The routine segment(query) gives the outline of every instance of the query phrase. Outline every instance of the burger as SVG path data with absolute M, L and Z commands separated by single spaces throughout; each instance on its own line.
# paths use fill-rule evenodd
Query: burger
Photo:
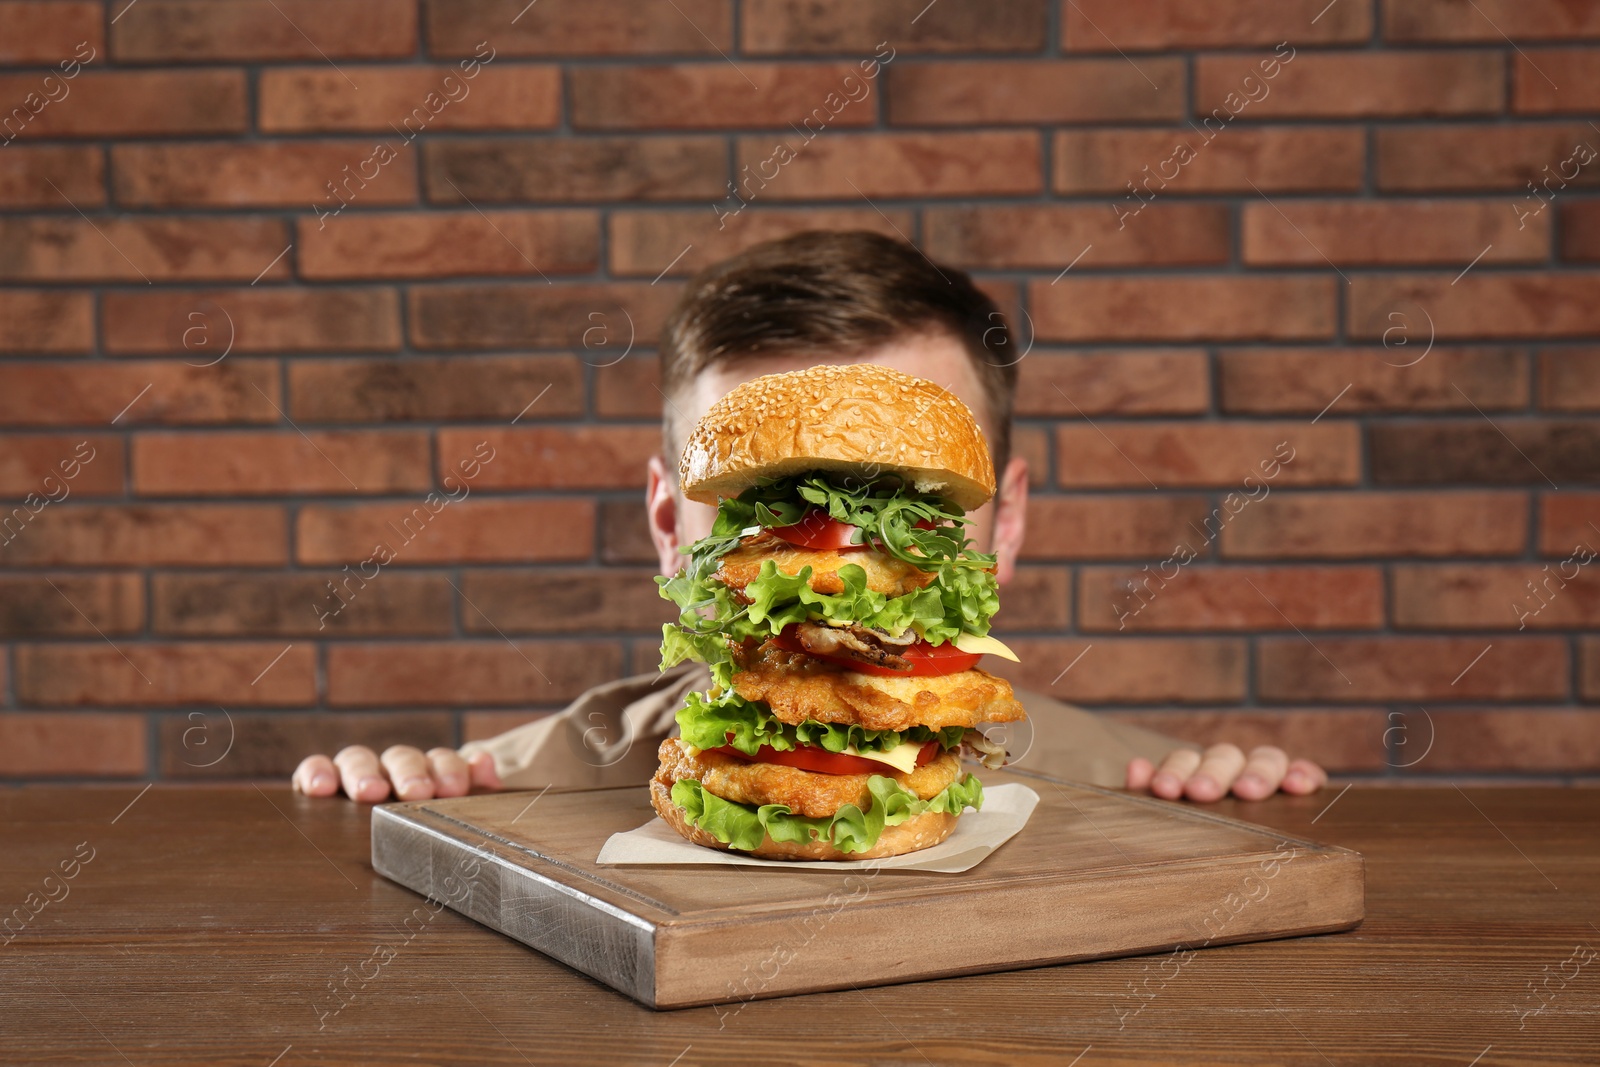
M 676 716 L 679 734 L 662 742 L 650 800 L 661 818 L 694 844 L 775 859 L 830 861 L 887 857 L 932 847 L 949 836 L 964 809 L 982 807 L 982 785 L 962 758 L 996 768 L 1006 756 L 978 727 L 1026 717 L 1008 682 L 976 667 L 983 654 L 1017 658 L 987 631 L 998 604 L 994 556 L 973 550 L 964 515 L 993 497 L 994 469 L 983 433 L 963 402 L 934 383 L 874 364 L 828 365 L 752 379 L 718 401 L 693 429 L 678 467 L 683 495 L 719 509 L 711 535 L 683 548 L 689 559 L 676 576 L 656 578 L 681 615 L 663 628 L 662 670 L 691 659 L 708 664 L 712 683 L 706 692 L 690 692 Z

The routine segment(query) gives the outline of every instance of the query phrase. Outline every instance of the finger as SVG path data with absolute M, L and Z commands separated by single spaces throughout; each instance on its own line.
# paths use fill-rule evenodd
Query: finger
M 1233 793 L 1241 799 L 1250 800 L 1260 800 L 1275 794 L 1287 771 L 1289 761 L 1286 752 L 1274 746 L 1258 746 L 1252 750 L 1241 774 L 1233 784 Z
M 337 772 L 331 760 L 325 755 L 317 754 L 304 758 L 296 769 L 291 780 L 294 789 L 308 796 L 317 797 L 334 796 L 339 790 L 339 782 Z
M 454 750 L 438 747 L 428 751 L 426 755 L 429 772 L 433 782 L 435 795 L 441 797 L 452 797 L 467 794 L 470 785 L 468 764 Z
M 477 752 L 468 761 L 472 787 L 477 790 L 487 792 L 498 791 L 504 788 L 503 783 L 497 772 L 493 758 L 488 752 Z
M 1153 794 L 1166 799 L 1178 799 L 1183 795 L 1184 785 L 1201 762 L 1201 753 L 1191 749 L 1178 749 L 1168 755 L 1163 761 L 1150 783 L 1150 789 Z
M 402 800 L 419 800 L 430 799 L 434 793 L 434 784 L 429 772 L 428 760 L 419 749 L 411 746 L 394 745 L 384 750 L 380 758 L 382 766 L 393 786 L 396 797 Z
M 1200 802 L 1213 802 L 1225 796 L 1245 765 L 1245 756 L 1237 746 L 1227 743 L 1221 743 L 1207 748 L 1197 768 L 1185 784 L 1185 793 L 1190 799 Z
M 1155 766 L 1151 761 L 1142 757 L 1131 760 L 1128 764 L 1126 771 L 1126 783 L 1125 787 L 1128 791 L 1140 793 L 1148 792 L 1151 780 L 1155 772 Z
M 1327 773 L 1317 764 L 1307 759 L 1296 759 L 1290 763 L 1282 784 L 1283 791 L 1293 795 L 1308 795 L 1321 789 L 1327 782 Z
M 372 750 L 364 746 L 348 746 L 335 755 L 333 762 L 340 774 L 342 786 L 347 796 L 354 800 L 371 803 L 382 801 L 389 796 L 389 783 L 383 774 L 377 757 Z

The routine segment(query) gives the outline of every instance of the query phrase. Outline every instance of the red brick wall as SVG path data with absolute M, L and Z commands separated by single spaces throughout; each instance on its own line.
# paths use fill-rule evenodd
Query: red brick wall
M 936 0 L 687 0 L 648 5 L 617 0 L 163 0 L 0 3 L 0 486 L 11 525 L 0 536 L 0 776 L 13 779 L 284 774 L 302 753 L 355 740 L 442 743 L 494 731 L 653 659 L 660 620 L 639 495 L 660 409 L 651 341 L 685 274 L 747 243 L 807 226 L 864 226 L 912 237 L 930 256 L 974 271 L 1013 317 L 1021 359 L 1019 448 L 1033 462 L 1035 498 L 1025 564 L 1001 614 L 1034 686 L 1182 734 L 1281 739 L 1348 772 L 1570 774 L 1600 763 L 1600 564 L 1563 563 L 1600 547 L 1600 158 L 1600 3 L 1583 0 Z

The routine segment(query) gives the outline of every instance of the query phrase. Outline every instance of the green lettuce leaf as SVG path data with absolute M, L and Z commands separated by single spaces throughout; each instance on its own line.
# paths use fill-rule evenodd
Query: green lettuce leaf
M 697 692 L 689 692 L 676 716 L 682 740 L 699 749 L 710 749 L 729 745 L 749 755 L 756 755 L 763 744 L 779 751 L 791 751 L 801 744 L 817 745 L 830 752 L 841 752 L 853 745 L 858 753 L 889 751 L 904 741 L 922 743 L 936 738 L 946 750 L 959 746 L 967 729 L 959 726 L 939 729 L 916 725 L 905 731 L 870 730 L 855 724 L 834 724 L 809 719 L 797 725 L 781 723 L 764 703 L 746 700 L 730 690 L 720 695 L 710 699 Z
M 804 844 L 823 839 L 842 852 L 865 852 L 875 845 L 885 827 L 896 825 L 925 812 L 959 813 L 967 807 L 982 809 L 982 785 L 976 777 L 969 774 L 925 802 L 890 778 L 877 775 L 869 777 L 867 786 L 872 798 L 866 811 L 854 804 L 845 804 L 834 816 L 813 818 L 796 815 L 786 804 L 753 806 L 727 801 L 705 790 L 697 780 L 681 779 L 672 786 L 671 799 L 685 811 L 687 821 L 737 850 L 752 851 L 769 835 L 775 842 Z

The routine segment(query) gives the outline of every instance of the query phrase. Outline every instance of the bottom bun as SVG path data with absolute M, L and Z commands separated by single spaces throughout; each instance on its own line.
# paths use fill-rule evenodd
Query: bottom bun
M 650 784 L 652 805 L 663 820 L 686 839 L 698 845 L 776 860 L 838 861 L 884 858 L 926 849 L 942 842 L 954 829 L 959 815 L 945 812 L 924 812 L 897 825 L 885 827 L 872 849 L 859 852 L 842 852 L 824 840 L 801 843 L 776 842 L 768 834 L 757 848 L 748 852 L 733 849 L 687 821 L 686 812 L 670 798 L 671 785 L 653 779 Z

